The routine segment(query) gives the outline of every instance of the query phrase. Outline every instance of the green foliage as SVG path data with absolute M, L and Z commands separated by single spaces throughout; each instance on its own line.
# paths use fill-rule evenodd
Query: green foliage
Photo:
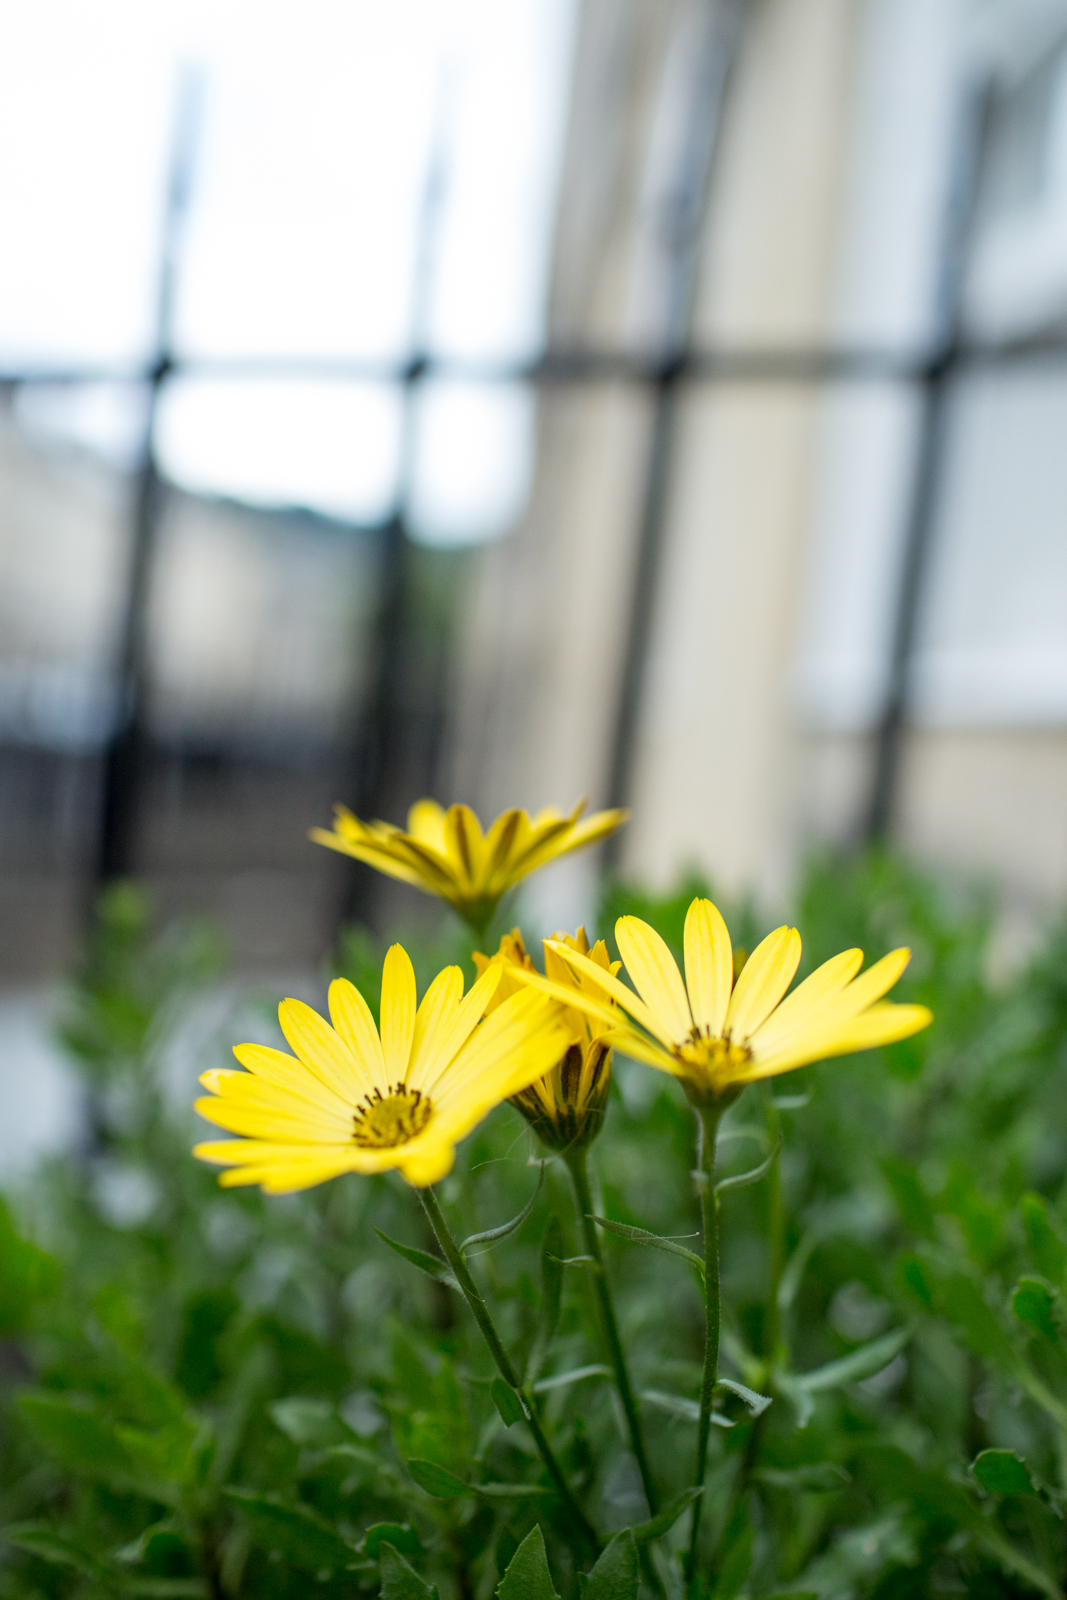
M 659 1493 L 655 1508 L 640 1493 L 598 1332 L 593 1270 L 560 1160 L 530 1174 L 535 1149 L 516 1111 L 501 1107 L 466 1142 L 438 1195 L 521 1379 L 519 1392 L 498 1375 L 414 1197 L 401 1180 L 349 1178 L 282 1200 L 217 1186 L 215 1174 L 190 1160 L 192 1080 L 242 1038 L 275 1039 L 272 1001 L 224 999 L 217 944 L 198 929 L 156 928 L 144 896 L 126 886 L 104 900 L 93 947 L 72 983 L 60 1032 L 85 1086 L 90 1123 L 83 1146 L 0 1203 L 1 1600 L 92 1600 L 103 1595 L 216 1600 L 454 1600 L 678 1600 L 694 1495 L 691 1480 L 702 1349 L 702 1259 L 691 1111 L 673 1080 L 631 1062 L 617 1061 L 605 1130 L 589 1154 L 597 1225 Z M 804 970 L 853 943 L 874 959 L 901 942 L 914 950 L 899 996 L 930 1004 L 938 1021 L 928 1033 L 888 1049 L 815 1067 L 738 1097 L 720 1132 L 724 1325 L 695 1596 L 742 1600 L 927 1600 L 950 1593 L 990 1600 L 1063 1592 L 1067 1417 L 1067 921 L 1051 929 L 1031 961 L 1008 977 L 990 980 L 991 905 L 880 855 L 811 864 L 794 913 L 805 943 Z M 678 951 L 695 880 L 662 900 L 622 884 L 608 891 L 598 933 L 625 910 L 648 918 Z M 582 1542 L 532 1441 L 527 1407 L 549 1439 L 572 1492 L 599 1532 L 599 1549 Z M 445 961 L 469 962 L 470 946 L 448 932 L 405 940 L 423 985 Z M 354 930 L 340 960 L 374 1006 L 384 942 Z M 776 920 L 724 905 L 737 944 L 749 948 Z

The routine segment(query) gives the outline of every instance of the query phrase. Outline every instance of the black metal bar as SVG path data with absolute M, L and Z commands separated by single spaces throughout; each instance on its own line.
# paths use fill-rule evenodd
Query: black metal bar
M 941 499 L 953 387 L 962 363 L 962 304 L 989 114 L 990 88 L 985 83 L 968 86 L 959 109 L 951 196 L 944 223 L 938 309 L 943 341 L 940 358 L 932 360 L 922 380 L 920 431 L 894 620 L 886 695 L 875 742 L 870 789 L 861 834 L 868 843 L 885 839 L 892 828 L 899 787 L 903 738 L 910 710 L 914 658 L 922 600 L 930 566 Z
M 664 359 L 642 353 L 589 348 L 549 349 L 533 362 L 513 364 L 470 362 L 426 355 L 421 361 L 420 376 L 490 383 L 526 383 L 537 386 L 623 382 L 655 387 L 665 380 L 700 382 L 824 384 L 828 382 L 873 381 L 928 382 L 945 358 L 942 344 L 930 352 L 897 351 L 875 347 L 753 347 L 689 348 Z M 405 384 L 411 364 L 379 363 L 339 358 L 171 358 L 167 377 L 225 380 L 255 378 L 322 380 Z M 1003 341 L 959 341 L 953 358 L 958 367 L 1001 366 L 1043 358 L 1067 360 L 1067 336 L 1052 331 Z M 0 391 L 30 386 L 74 386 L 83 384 L 152 382 L 155 369 L 91 368 L 0 370 Z
M 708 185 L 722 122 L 722 107 L 741 36 L 746 0 L 722 0 L 708 15 L 692 101 L 690 125 L 682 158 L 672 222 L 670 281 L 663 356 L 656 378 L 653 421 L 643 507 L 639 526 L 621 682 L 611 746 L 608 800 L 611 806 L 625 806 L 631 795 L 641 703 L 662 566 L 663 537 L 675 454 L 679 385 L 690 360 L 689 341 Z M 609 870 L 616 868 L 620 858 L 621 835 L 608 839 L 602 859 Z
M 147 736 L 146 711 L 148 665 L 147 617 L 164 490 L 156 457 L 156 422 L 162 389 L 175 368 L 172 357 L 174 305 L 180 236 L 187 209 L 202 95 L 202 79 L 191 69 L 179 78 L 176 119 L 161 248 L 157 317 L 157 353 L 148 375 L 148 399 L 142 459 L 135 487 L 130 552 L 117 657 L 112 728 L 103 753 L 99 821 L 94 883 L 98 885 L 130 873 L 135 865 L 137 824 L 143 785 Z

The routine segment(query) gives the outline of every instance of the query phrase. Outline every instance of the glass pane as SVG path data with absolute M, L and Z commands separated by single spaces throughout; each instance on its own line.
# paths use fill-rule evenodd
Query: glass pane
M 409 514 L 414 535 L 422 542 L 443 545 L 470 543 L 498 536 L 515 523 L 524 508 L 531 482 L 535 412 L 532 394 L 522 385 L 433 381 L 423 387 L 416 400 L 415 461 Z
M 157 437 L 162 470 L 178 485 L 199 493 L 225 496 L 262 506 L 301 506 L 349 522 L 371 524 L 387 517 L 395 499 L 400 437 L 400 400 L 397 388 L 386 385 L 291 381 L 222 381 L 178 380 L 168 386 L 161 403 Z

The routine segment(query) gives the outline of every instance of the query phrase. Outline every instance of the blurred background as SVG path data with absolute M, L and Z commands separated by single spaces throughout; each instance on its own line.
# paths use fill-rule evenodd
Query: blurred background
M 1013 926 L 1032 926 L 1067 893 L 1067 0 L 362 0 L 39 3 L 8 9 L 0 29 L 0 1024 L 10 1064 L 27 1060 L 50 985 L 74 959 L 99 885 L 135 873 L 165 909 L 210 912 L 244 971 L 314 972 L 348 918 L 382 919 L 380 892 L 356 868 L 305 839 L 336 802 L 397 822 L 424 792 L 493 814 L 506 805 L 628 804 L 635 812 L 612 865 L 659 887 L 696 864 L 726 891 L 785 908 L 797 866 L 814 844 L 884 839 L 939 867 L 991 881 Z M 530 886 L 532 920 L 573 923 L 590 908 L 599 862 L 580 856 Z

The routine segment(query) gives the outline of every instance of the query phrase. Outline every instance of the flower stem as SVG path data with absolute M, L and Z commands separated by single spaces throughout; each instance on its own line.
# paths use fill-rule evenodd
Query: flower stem
M 715 1165 L 717 1128 L 723 1108 L 713 1102 L 698 1107 L 701 1129 L 699 1171 L 703 1224 L 705 1265 L 705 1351 L 701 1390 L 694 1486 L 702 1490 L 705 1481 L 713 1398 L 717 1377 L 720 1331 L 720 1302 L 718 1200 L 715 1189 Z M 685 1564 L 687 1591 L 692 1592 L 696 1569 L 703 1496 L 699 1495 L 693 1503 L 689 1549 Z
M 544 1433 L 532 1399 L 523 1389 L 517 1372 L 501 1341 L 484 1300 L 481 1296 L 448 1225 L 433 1189 L 428 1187 L 417 1191 L 438 1242 L 467 1302 L 502 1378 L 519 1398 L 526 1421 L 545 1466 L 572 1522 L 586 1544 L 599 1552 L 600 1540 L 575 1497 Z
M 594 1261 L 592 1276 L 600 1314 L 604 1344 L 615 1374 L 615 1381 L 626 1420 L 632 1448 L 637 1462 L 650 1514 L 654 1516 L 659 1508 L 658 1495 L 647 1457 L 638 1409 L 618 1328 L 610 1286 L 606 1274 L 598 1231 L 591 1214 L 593 1209 L 588 1176 L 586 1147 L 574 1145 L 563 1154 L 573 1182 L 575 1204 L 587 1251 Z

